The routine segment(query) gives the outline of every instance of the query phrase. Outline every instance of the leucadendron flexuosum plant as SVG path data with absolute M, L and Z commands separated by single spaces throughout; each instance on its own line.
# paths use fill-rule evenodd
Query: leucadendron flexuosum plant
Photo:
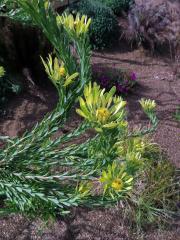
M 1 138 L 8 143 L 0 151 L 0 196 L 4 206 L 0 212 L 2 214 L 17 212 L 32 216 L 45 217 L 55 216 L 59 213 L 64 214 L 70 211 L 72 206 L 111 206 L 119 201 L 130 200 L 138 179 L 139 174 L 149 168 L 148 159 L 145 159 L 145 150 L 148 144 L 143 140 L 142 136 L 155 130 L 158 122 L 155 112 L 155 102 L 148 100 L 141 100 L 140 104 L 153 126 L 130 132 L 126 116 L 126 103 L 122 98 L 115 95 L 115 87 L 107 93 L 96 84 L 88 83 L 91 79 L 90 62 L 90 50 L 88 36 L 88 29 L 90 22 L 86 16 L 58 15 L 52 10 L 50 2 L 37 0 L 18 0 L 19 5 L 30 15 L 36 25 L 40 27 L 55 49 L 55 56 L 51 55 L 46 60 L 42 59 L 47 75 L 58 91 L 59 99 L 56 109 L 45 117 L 42 122 L 36 125 L 31 131 L 27 132 L 21 137 L 11 138 L 7 137 Z M 65 123 L 67 116 L 78 96 L 80 105 L 76 112 L 85 119 L 81 125 L 71 132 L 56 138 L 52 138 L 53 134 Z M 83 134 L 89 128 L 95 129 L 95 134 L 82 143 L 78 144 L 64 144 Z M 71 54 L 72 47 L 76 51 L 76 55 Z M 84 90 L 84 97 L 80 96 Z

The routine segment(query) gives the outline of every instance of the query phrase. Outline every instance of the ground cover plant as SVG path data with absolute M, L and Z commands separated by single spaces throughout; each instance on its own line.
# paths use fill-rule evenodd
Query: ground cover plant
M 95 83 L 91 84 L 90 53 L 88 31 L 91 21 L 86 16 L 56 15 L 52 10 L 50 5 L 38 0 L 29 1 L 19 0 L 20 5 L 42 29 L 55 48 L 55 54 L 50 54 L 47 59 L 42 59 L 47 75 L 54 85 L 58 92 L 59 98 L 56 109 L 50 114 L 45 117 L 43 121 L 35 126 L 32 131 L 25 133 L 22 137 L 10 138 L 6 136 L 0 136 L 7 144 L 0 151 L 0 195 L 3 202 L 3 207 L 0 212 L 4 214 L 18 212 L 32 216 L 40 216 L 45 218 L 67 213 L 74 206 L 85 206 L 89 207 L 106 206 L 112 206 L 118 202 L 120 202 L 125 213 L 131 213 L 133 219 L 138 226 L 142 226 L 144 222 L 157 222 L 161 219 L 167 220 L 176 213 L 176 205 L 179 200 L 178 173 L 172 165 L 165 161 L 156 145 L 149 141 L 145 136 L 156 129 L 158 122 L 155 111 L 156 103 L 152 100 L 141 99 L 140 104 L 150 120 L 150 126 L 131 130 L 128 125 L 125 108 L 126 102 L 119 96 L 115 95 L 116 87 L 111 88 L 108 93 Z M 64 125 L 69 113 L 77 98 L 79 99 L 79 106 L 76 111 L 84 120 L 80 126 L 72 132 L 54 139 L 53 134 Z M 88 129 L 94 129 L 94 135 L 82 144 L 66 144 L 72 139 L 79 136 Z

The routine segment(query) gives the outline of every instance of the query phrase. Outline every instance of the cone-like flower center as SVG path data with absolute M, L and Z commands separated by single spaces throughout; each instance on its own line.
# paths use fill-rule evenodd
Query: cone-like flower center
M 108 109 L 106 108 L 100 108 L 96 111 L 96 115 L 99 122 L 104 123 L 107 121 L 110 115 L 110 113 Z
M 65 76 L 66 72 L 64 67 L 60 67 L 59 70 L 60 77 L 61 76 Z
M 118 178 L 116 179 L 112 182 L 112 185 L 111 185 L 114 190 L 119 191 L 123 188 L 123 183 L 121 179 Z

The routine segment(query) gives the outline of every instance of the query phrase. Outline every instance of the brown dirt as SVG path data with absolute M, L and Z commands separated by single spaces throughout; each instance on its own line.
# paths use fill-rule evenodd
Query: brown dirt
M 130 69 L 136 72 L 138 76 L 138 84 L 135 88 L 132 93 L 127 96 L 130 122 L 136 124 L 147 123 L 146 119 L 139 108 L 138 100 L 142 97 L 155 99 L 158 105 L 157 112 L 160 122 L 157 132 L 154 135 L 154 140 L 158 142 L 167 152 L 171 161 L 180 167 L 180 147 L 179 143 L 180 127 L 178 122 L 174 119 L 173 115 L 178 105 L 180 105 L 180 84 L 175 65 L 171 63 L 171 59 L 164 59 L 146 56 L 144 52 L 140 50 L 129 51 L 125 47 L 121 46 L 112 51 L 108 51 L 103 53 L 97 52 L 93 53 L 93 64 L 109 67 L 126 68 Z M 120 211 L 116 208 L 107 210 L 90 210 L 77 208 L 71 216 L 57 221 L 47 227 L 40 220 L 30 221 L 21 216 L 16 215 L 0 219 L 0 240 L 59 240 L 123 240 L 142 240 L 176 240 L 180 239 L 180 227 L 174 227 L 171 231 L 163 230 L 148 231 L 145 235 L 133 235 L 129 226 L 123 225 Z M 31 129 L 34 124 L 42 119 L 45 114 L 53 109 L 57 100 L 57 97 L 53 89 L 41 89 L 36 87 L 33 91 L 26 92 L 10 101 L 7 107 L 8 111 L 6 116 L 0 120 L 0 134 L 12 136 L 20 135 L 27 129 Z M 78 124 L 79 118 L 73 116 L 67 127 L 70 128 Z
M 0 121 L 0 134 L 3 135 L 7 135 L 11 137 L 18 136 L 16 135 L 21 135 L 26 129 L 30 129 L 34 126 L 36 122 L 40 121 L 46 113 L 50 111 L 55 107 L 55 103 L 57 98 L 55 92 L 42 89 L 41 90 L 35 89 L 37 90 L 33 93 L 26 92 L 22 94 L 11 100 L 8 104 L 6 108 L 7 113 Z

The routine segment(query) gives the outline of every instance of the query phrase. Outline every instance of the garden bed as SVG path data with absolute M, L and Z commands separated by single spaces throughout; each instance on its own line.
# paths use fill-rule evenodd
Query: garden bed
M 179 104 L 180 94 L 180 82 L 176 73 L 174 66 L 170 60 L 147 56 L 140 50 L 131 50 L 120 47 L 113 50 L 104 52 L 94 52 L 92 60 L 93 65 L 111 68 L 127 68 L 137 73 L 138 80 L 138 84 L 132 91 L 132 93 L 124 97 L 128 100 L 129 117 L 132 126 L 140 123 L 143 125 L 146 120 L 143 115 L 139 110 L 138 102 L 142 97 L 154 99 L 158 103 L 157 112 L 160 122 L 157 132 L 153 136 L 154 140 L 166 151 L 169 158 L 177 167 L 180 167 L 179 157 L 180 155 L 180 149 L 179 140 L 180 126 L 174 117 L 174 112 Z M 129 226 L 122 223 L 119 207 L 107 210 L 90 210 L 78 208 L 74 210 L 74 214 L 69 217 L 60 219 L 47 228 L 39 220 L 31 222 L 19 216 L 9 217 L 0 220 L 0 239 L 4 240 L 17 239 L 37 239 L 48 240 L 60 239 L 64 240 L 73 239 L 81 240 L 85 239 L 120 240 L 142 239 L 153 240 L 174 240 L 178 239 L 180 233 L 180 229 L 177 224 L 169 231 L 150 229 L 144 237 L 132 235 Z M 55 106 L 57 100 L 56 91 L 52 88 L 44 89 L 36 87 L 30 87 L 27 91 L 16 97 L 8 103 L 7 109 L 7 113 L 0 121 L 0 134 L 5 135 L 13 136 L 20 135 L 26 130 L 30 129 L 38 122 L 42 119 L 46 112 L 51 111 Z M 60 130 L 58 134 L 62 134 L 78 125 L 81 119 L 72 112 L 67 127 Z

